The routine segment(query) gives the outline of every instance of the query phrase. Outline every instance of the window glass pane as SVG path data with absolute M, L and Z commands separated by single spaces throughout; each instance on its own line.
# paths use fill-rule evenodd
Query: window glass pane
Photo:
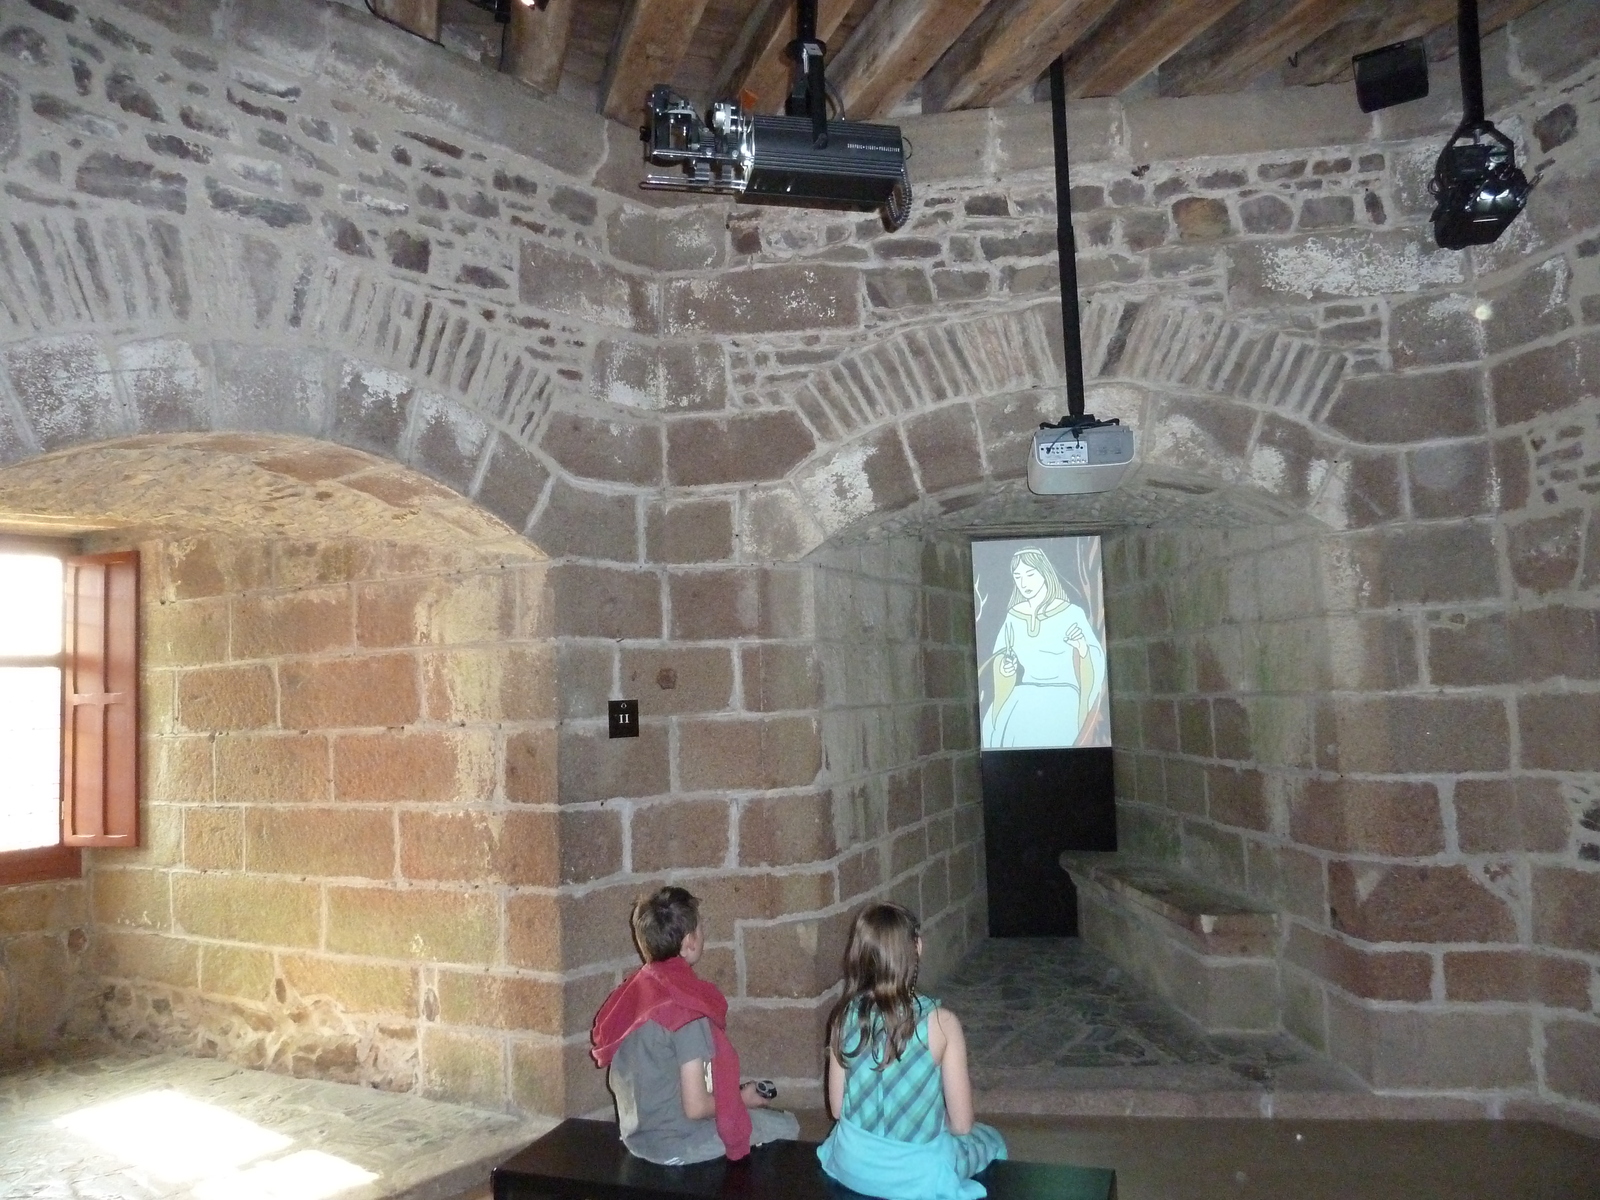
M 0 814 L 0 851 L 55 845 L 60 842 L 60 815 L 59 808 L 61 671 L 55 667 L 0 668 L 0 768 L 4 773 L 0 794 L 5 799 Z
M 62 650 L 63 600 L 63 564 L 59 558 L 38 554 L 0 553 L 0 656 L 57 654 Z

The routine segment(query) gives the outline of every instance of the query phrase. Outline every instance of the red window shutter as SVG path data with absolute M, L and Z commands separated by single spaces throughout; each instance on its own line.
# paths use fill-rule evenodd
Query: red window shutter
M 131 551 L 66 559 L 62 745 L 62 824 L 64 845 L 84 847 L 131 847 L 138 844 L 138 554 Z

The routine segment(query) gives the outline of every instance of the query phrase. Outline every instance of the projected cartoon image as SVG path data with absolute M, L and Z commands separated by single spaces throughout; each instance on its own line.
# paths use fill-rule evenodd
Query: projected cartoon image
M 1110 746 L 1099 537 L 1048 538 L 973 542 L 974 597 L 979 669 L 982 749 Z

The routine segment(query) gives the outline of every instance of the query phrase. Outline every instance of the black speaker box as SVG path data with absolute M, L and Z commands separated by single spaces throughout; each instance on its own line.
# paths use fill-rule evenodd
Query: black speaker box
M 1389 45 L 1354 56 L 1352 60 L 1358 101 L 1362 112 L 1371 112 L 1425 97 L 1429 93 L 1428 64 L 1423 38 L 1417 38 Z

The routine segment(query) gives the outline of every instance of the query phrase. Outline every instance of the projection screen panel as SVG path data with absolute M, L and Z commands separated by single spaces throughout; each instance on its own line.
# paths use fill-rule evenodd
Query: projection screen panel
M 974 601 L 982 751 L 1036 748 L 1107 747 L 1111 746 L 1100 538 L 1096 535 L 1046 538 L 981 540 L 972 542 Z

